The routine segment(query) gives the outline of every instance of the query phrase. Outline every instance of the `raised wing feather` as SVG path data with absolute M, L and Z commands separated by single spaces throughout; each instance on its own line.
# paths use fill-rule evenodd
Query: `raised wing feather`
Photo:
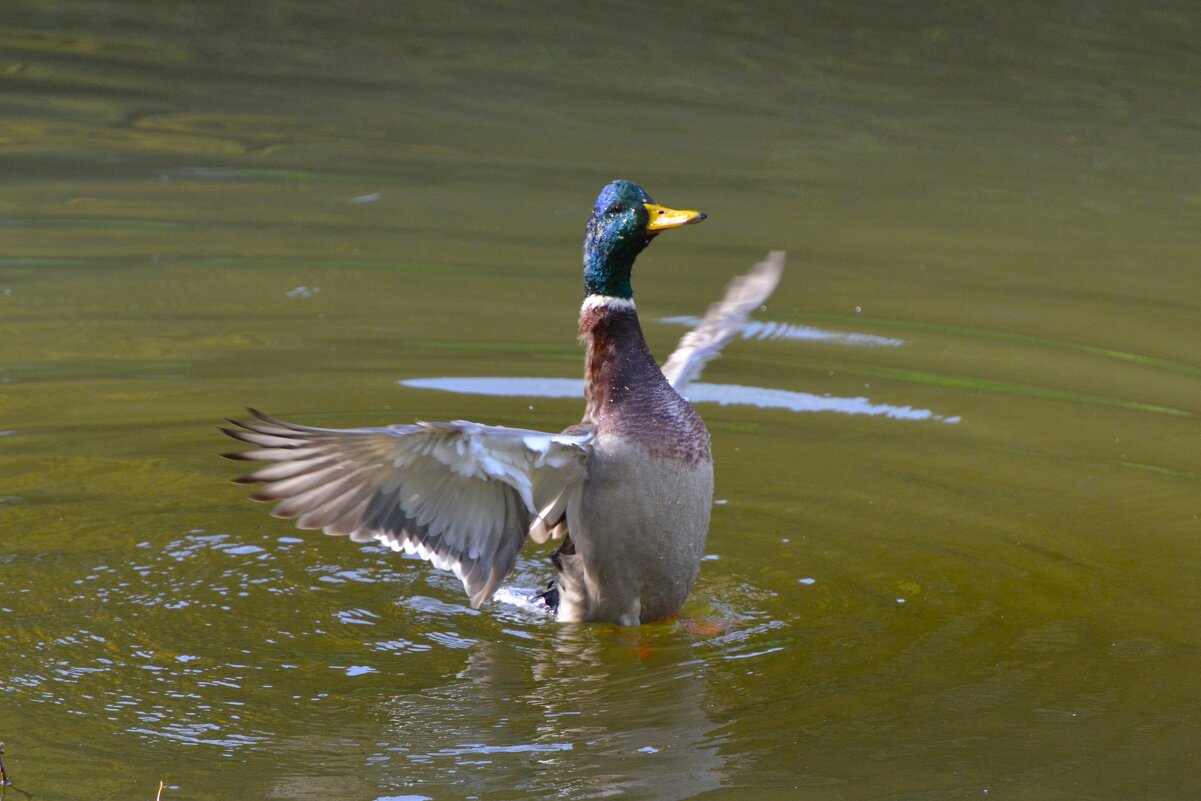
M 396 550 L 414 553 L 460 576 L 474 608 L 490 597 L 510 571 L 527 536 L 543 542 L 570 504 L 577 500 L 592 439 L 591 431 L 576 427 L 560 435 L 457 421 L 356 429 L 327 429 L 304 426 L 270 418 L 252 410 L 257 423 L 232 422 L 238 428 L 222 429 L 229 436 L 260 448 L 226 455 L 230 458 L 266 462 L 265 466 L 237 481 L 266 485 L 251 498 L 277 504 L 271 514 L 296 521 L 297 526 L 361 541 L 379 540 Z
M 770 296 L 779 282 L 785 263 L 785 251 L 771 251 L 765 260 L 757 264 L 746 274 L 732 280 L 721 300 L 711 305 L 703 320 L 696 328 L 684 335 L 676 349 L 662 367 L 662 371 L 677 392 L 683 393 L 687 384 L 696 379 L 706 364 L 720 353 L 721 349 L 740 332 L 749 315 Z

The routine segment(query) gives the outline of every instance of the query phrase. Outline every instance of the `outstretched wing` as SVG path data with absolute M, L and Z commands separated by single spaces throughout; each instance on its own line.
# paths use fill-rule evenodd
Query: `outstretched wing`
M 683 393 L 687 385 L 698 377 L 706 364 L 719 354 L 728 341 L 741 332 L 743 325 L 753 311 L 771 295 L 779 281 L 784 267 L 785 251 L 771 251 L 765 260 L 757 264 L 747 273 L 734 279 L 728 286 L 722 299 L 711 305 L 703 320 L 696 328 L 684 335 L 676 349 L 662 367 L 662 371 L 677 392 Z
M 256 423 L 229 421 L 238 427 L 221 431 L 235 439 L 257 445 L 259 449 L 227 454 L 228 458 L 269 463 L 236 481 L 265 484 L 251 499 L 276 503 L 273 516 L 295 520 L 300 529 L 318 529 L 361 542 L 378 540 L 397 550 L 414 553 L 461 578 L 474 608 L 490 597 L 509 573 L 527 536 L 543 541 L 579 493 L 592 440 L 592 431 L 577 428 L 559 435 L 458 421 L 356 429 L 329 429 L 310 427 L 273 419 L 252 410 Z

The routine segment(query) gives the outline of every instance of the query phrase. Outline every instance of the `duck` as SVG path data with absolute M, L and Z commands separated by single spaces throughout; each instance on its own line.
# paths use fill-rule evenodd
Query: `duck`
M 560 622 L 608 622 L 630 627 L 678 614 L 698 578 L 715 494 L 711 434 L 682 393 L 777 285 L 785 256 L 778 250 L 733 283 L 660 368 L 644 338 L 630 281 L 635 260 L 660 234 L 704 221 L 706 213 L 659 206 L 639 183 L 619 179 L 602 188 L 586 225 L 583 249 L 584 298 L 579 315 L 579 335 L 584 348 L 584 411 L 581 421 L 556 434 L 459 420 L 344 429 L 311 427 L 271 417 L 249 408 L 253 421 L 230 420 L 224 434 L 256 448 L 222 455 L 237 460 L 266 463 L 235 482 L 262 485 L 251 500 L 275 504 L 272 516 L 294 520 L 297 527 L 366 542 L 377 541 L 451 571 L 462 581 L 471 607 L 478 608 L 499 590 L 526 542 L 560 541 L 551 558 L 556 575 L 537 597 Z

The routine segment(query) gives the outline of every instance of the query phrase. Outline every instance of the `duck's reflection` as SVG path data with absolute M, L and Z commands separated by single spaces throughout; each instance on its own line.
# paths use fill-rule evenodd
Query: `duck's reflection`
M 688 385 L 684 393 L 691 403 L 741 404 L 800 412 L 832 412 L 855 415 L 880 416 L 903 420 L 927 420 L 951 423 L 959 422 L 960 418 L 940 415 L 926 409 L 875 403 L 864 397 L 837 397 L 769 388 L 696 382 Z M 583 382 L 576 379 L 529 377 L 433 377 L 398 381 L 402 386 L 466 394 L 513 397 L 573 398 L 583 397 Z
M 713 728 L 702 707 L 708 695 L 702 660 L 689 659 L 689 646 L 661 628 L 653 633 L 604 627 L 562 626 L 551 636 L 535 640 L 479 641 L 453 681 L 425 693 L 394 698 L 386 707 L 408 761 L 427 766 L 419 772 L 429 775 L 430 766 L 462 795 L 496 796 L 500 792 L 541 797 L 590 798 L 617 796 L 624 798 L 683 799 L 721 785 L 723 762 Z
M 806 326 L 775 321 L 759 321 L 749 320 L 742 325 L 741 339 L 767 340 L 784 339 L 854 346 L 877 347 L 899 347 L 907 344 L 906 340 L 853 332 L 834 331 Z M 658 319 L 662 323 L 685 326 L 693 329 L 702 323 L 701 318 L 693 316 L 675 316 Z

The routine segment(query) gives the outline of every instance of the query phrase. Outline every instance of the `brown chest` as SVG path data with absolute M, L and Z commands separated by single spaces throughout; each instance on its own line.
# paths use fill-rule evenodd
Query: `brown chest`
M 698 414 L 667 382 L 647 346 L 635 310 L 598 307 L 585 310 L 581 315 L 580 330 L 587 347 L 585 374 L 586 407 L 584 421 L 595 425 L 598 433 L 618 436 L 640 445 L 653 455 L 682 461 L 691 464 L 711 460 L 709 434 Z

